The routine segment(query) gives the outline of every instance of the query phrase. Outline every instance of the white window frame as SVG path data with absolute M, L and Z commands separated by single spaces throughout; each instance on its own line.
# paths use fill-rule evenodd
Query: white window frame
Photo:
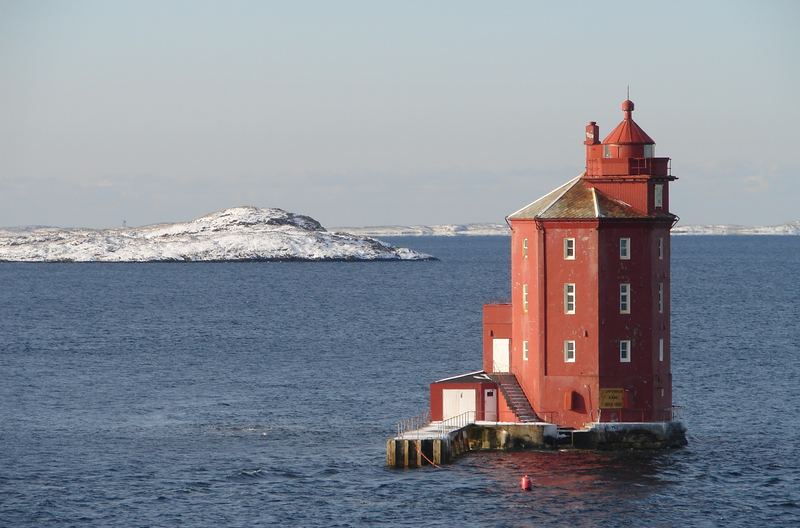
M 522 248 L 523 250 L 523 254 L 524 258 L 527 258 L 528 256 L 528 239 L 526 238 L 524 239 L 523 240 Z
M 631 363 L 631 340 L 620 340 L 619 344 L 620 362 L 625 363 Z
M 664 361 L 664 340 L 663 338 L 659 338 L 659 361 L 662 362 Z
M 528 311 L 528 286 L 527 284 L 523 284 L 522 291 L 522 302 L 523 312 L 527 313 Z
M 655 184 L 654 189 L 654 204 L 655 208 L 663 208 L 663 184 Z
M 576 314 L 576 289 L 574 283 L 566 283 L 564 286 L 564 314 Z
M 664 252 L 664 239 L 663 237 L 659 237 L 657 242 L 658 252 L 658 258 L 659 260 L 663 260 Z
M 620 293 L 619 300 L 619 304 L 620 314 L 631 314 L 631 292 L 630 283 L 621 283 L 619 289 Z
M 664 284 L 663 282 L 659 282 L 658 289 L 658 312 L 659 314 L 663 314 L 664 308 Z
M 575 260 L 575 238 L 564 238 L 564 260 Z
M 525 340 L 522 343 L 522 354 L 523 354 L 522 358 L 524 361 L 528 361 L 529 353 L 529 347 L 528 342 L 529 341 Z
M 576 348 L 574 340 L 565 340 L 563 345 L 564 359 L 565 363 L 574 363 L 576 359 Z
M 623 237 L 619 239 L 619 258 L 622 260 L 630 260 L 631 256 L 630 255 L 631 239 L 628 237 Z

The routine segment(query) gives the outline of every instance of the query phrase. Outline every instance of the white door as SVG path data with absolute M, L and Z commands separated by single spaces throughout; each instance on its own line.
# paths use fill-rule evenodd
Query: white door
M 484 403 L 485 415 L 484 419 L 487 421 L 497 421 L 497 389 L 486 389 L 484 392 Z
M 476 407 L 476 393 L 475 389 L 444 389 L 442 401 L 443 407 L 443 420 L 459 415 L 468 411 L 475 411 Z
M 493 372 L 509 372 L 510 339 L 493 339 Z

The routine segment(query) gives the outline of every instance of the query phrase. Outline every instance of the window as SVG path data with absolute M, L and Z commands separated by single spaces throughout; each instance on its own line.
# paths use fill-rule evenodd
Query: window
M 564 260 L 575 260 L 575 238 L 564 238 Z
M 522 298 L 523 312 L 528 312 L 528 286 L 527 284 L 523 284 Z
M 526 237 L 523 241 L 522 247 L 523 251 L 523 255 L 526 259 L 528 255 L 528 240 Z
M 663 338 L 659 338 L 659 361 L 663 363 L 664 357 L 664 342 Z
M 656 208 L 663 208 L 663 184 L 656 184 L 654 188 L 654 199 Z
M 575 341 L 571 340 L 567 341 L 564 341 L 564 361 L 569 363 L 575 362 L 576 353 L 575 352 Z
M 604 145 L 603 148 L 603 157 L 605 158 L 609 158 L 611 157 L 610 146 L 608 145 Z
M 631 362 L 631 340 L 621 340 L 619 343 L 620 362 Z
M 663 282 L 659 282 L 658 293 L 658 311 L 659 313 L 663 313 L 664 303 L 664 286 Z
M 522 344 L 523 360 L 526 361 L 528 360 L 528 351 L 529 353 L 528 341 L 523 341 Z
M 619 238 L 619 252 L 621 260 L 630 260 L 630 238 Z
M 657 245 L 658 249 L 658 256 L 659 260 L 663 260 L 664 248 L 663 241 L 664 241 L 663 237 L 659 237 Z
M 652 145 L 644 145 L 644 149 L 643 156 L 645 158 L 650 158 L 654 157 L 654 145 L 650 144 Z
M 576 310 L 575 301 L 575 283 L 564 284 L 564 308 L 565 314 L 575 314 L 575 308 Z
M 630 283 L 621 283 L 620 286 L 620 299 L 619 303 L 620 307 L 620 314 L 630 314 Z

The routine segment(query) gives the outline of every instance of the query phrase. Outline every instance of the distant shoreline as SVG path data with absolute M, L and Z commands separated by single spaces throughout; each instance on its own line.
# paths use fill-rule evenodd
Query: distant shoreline
M 510 231 L 507 225 L 501 224 L 477 223 L 473 224 L 456 224 L 392 226 L 338 227 L 330 229 L 335 232 L 344 232 L 362 236 L 377 237 L 447 236 L 510 236 Z M 678 226 L 672 229 L 671 235 L 682 236 L 698 236 L 703 235 L 726 236 L 754 235 L 761 236 L 770 235 L 785 236 L 800 235 L 800 220 L 772 226 L 746 226 L 719 224 Z

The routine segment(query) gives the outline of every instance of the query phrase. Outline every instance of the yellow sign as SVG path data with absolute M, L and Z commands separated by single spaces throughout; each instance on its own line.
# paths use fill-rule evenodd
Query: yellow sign
M 624 394 L 624 389 L 600 389 L 600 408 L 604 408 L 608 409 L 615 408 L 623 408 Z

